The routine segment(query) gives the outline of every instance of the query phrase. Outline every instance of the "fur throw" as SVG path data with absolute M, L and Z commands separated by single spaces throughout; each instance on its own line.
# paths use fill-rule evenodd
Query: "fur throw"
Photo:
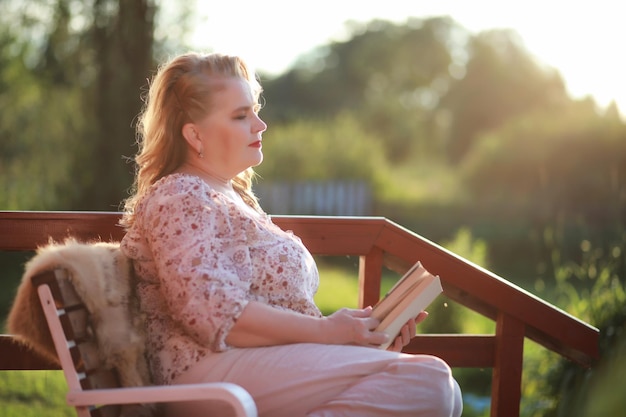
M 47 270 L 62 269 L 68 272 L 64 276 L 71 282 L 90 313 L 99 348 L 99 353 L 105 366 L 117 370 L 122 386 L 137 386 L 152 385 L 145 354 L 145 338 L 137 299 L 134 295 L 130 260 L 123 255 L 119 247 L 119 243 L 80 243 L 73 239 L 69 239 L 62 243 L 51 242 L 37 250 L 36 254 L 26 265 L 24 274 L 8 318 L 8 329 L 36 351 L 45 357 L 59 363 L 58 359 L 36 290 L 31 283 L 31 277 Z M 64 277 L 58 273 L 56 277 Z

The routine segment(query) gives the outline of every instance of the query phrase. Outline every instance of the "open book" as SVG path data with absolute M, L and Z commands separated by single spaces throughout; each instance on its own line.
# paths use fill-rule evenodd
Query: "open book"
M 431 274 L 417 261 L 373 308 L 372 316 L 381 321 L 376 330 L 386 332 L 390 337 L 389 342 L 380 346 L 381 349 L 386 349 L 394 340 L 399 333 L 402 327 L 410 318 L 415 317 L 422 311 L 443 291 L 439 277 Z

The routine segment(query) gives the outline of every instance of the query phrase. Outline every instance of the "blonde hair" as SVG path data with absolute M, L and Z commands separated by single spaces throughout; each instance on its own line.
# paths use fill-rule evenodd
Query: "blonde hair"
M 135 158 L 137 169 L 132 195 L 124 203 L 125 212 L 120 224 L 128 228 L 134 221 L 134 210 L 137 204 L 156 181 L 173 172 L 183 164 L 187 151 L 187 145 L 182 135 L 183 124 L 204 118 L 212 109 L 214 103 L 211 99 L 213 93 L 221 88 L 220 78 L 229 77 L 240 77 L 248 82 L 258 105 L 262 89 L 253 72 L 240 57 L 217 54 L 202 54 L 193 52 L 178 56 L 159 68 L 150 85 L 144 108 L 138 117 L 137 134 L 139 150 Z M 247 204 L 256 210 L 260 211 L 257 199 L 252 191 L 252 181 L 256 173 L 250 168 L 233 179 L 233 186 Z

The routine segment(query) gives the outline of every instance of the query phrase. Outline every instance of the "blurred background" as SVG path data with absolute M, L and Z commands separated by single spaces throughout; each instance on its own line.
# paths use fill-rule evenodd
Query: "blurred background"
M 455 252 L 601 329 L 603 360 L 594 370 L 583 370 L 532 346 L 527 348 L 522 416 L 623 416 L 625 401 L 614 382 L 626 365 L 625 321 L 626 163 L 626 56 L 623 52 L 626 27 L 618 2 L 459 1 L 325 1 L 303 3 L 272 0 L 227 2 L 156 0 L 0 0 L 0 210 L 118 210 L 132 183 L 135 142 L 134 122 L 149 80 L 160 62 L 188 50 L 241 54 L 256 68 L 265 90 L 261 117 L 270 125 L 264 136 L 264 160 L 255 190 L 269 214 L 381 215 Z M 488 408 L 478 400 L 489 396 L 489 369 L 458 374 L 467 397 L 465 416 L 488 415 Z M 0 316 L 4 320 L 28 254 L 2 254 Z M 462 309 L 448 308 L 426 330 L 445 332 L 481 328 Z M 359 260 L 320 263 L 331 275 Z M 0 390 L 0 403 L 14 401 L 8 388 Z M 351 269 L 349 288 L 356 299 L 355 274 Z

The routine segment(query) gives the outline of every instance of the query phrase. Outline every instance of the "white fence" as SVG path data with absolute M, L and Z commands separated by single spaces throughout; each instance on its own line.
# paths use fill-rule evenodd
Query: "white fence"
M 369 185 L 363 181 L 330 181 L 326 182 L 302 181 L 267 182 L 260 180 L 254 187 L 254 191 L 260 201 L 261 206 L 268 214 L 283 215 L 327 215 L 350 216 L 366 216 L 372 214 L 372 193 Z

